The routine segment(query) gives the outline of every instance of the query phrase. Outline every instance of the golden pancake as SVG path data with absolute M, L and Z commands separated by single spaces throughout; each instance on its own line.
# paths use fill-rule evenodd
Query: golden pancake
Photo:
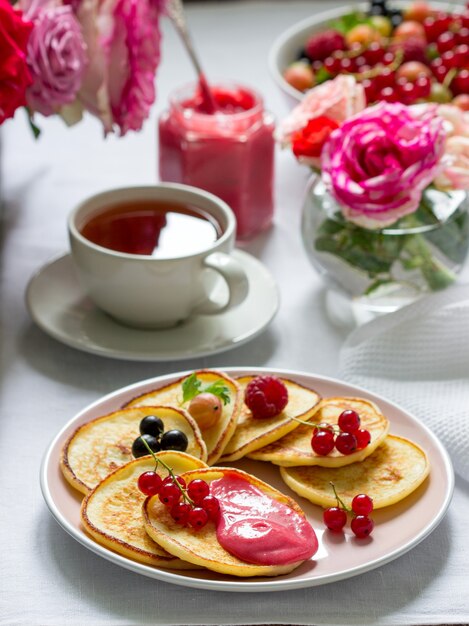
M 368 430 L 371 436 L 370 444 L 365 448 L 345 456 L 334 448 L 327 456 L 319 455 L 312 450 L 311 443 L 313 428 L 307 425 L 301 425 L 292 432 L 265 447 L 249 454 L 249 458 L 264 461 L 268 461 L 281 466 L 317 465 L 325 467 L 340 467 L 361 461 L 371 454 L 384 441 L 389 429 L 389 422 L 374 403 L 361 398 L 343 397 L 322 399 L 308 420 L 310 424 L 327 423 L 336 426 L 340 414 L 347 409 L 353 409 L 360 415 L 361 423 L 361 428 Z
M 236 460 L 277 440 L 293 430 L 298 428 L 299 424 L 292 417 L 307 420 L 311 417 L 320 398 L 318 393 L 295 382 L 281 378 L 288 391 L 288 402 L 284 410 L 278 415 L 271 418 L 261 419 L 253 418 L 251 411 L 243 404 L 236 431 L 226 447 L 221 461 L 228 462 Z M 244 376 L 237 379 L 243 392 L 248 384 L 256 376 Z
M 107 476 L 84 498 L 81 509 L 81 517 L 84 528 L 98 543 L 124 556 L 146 564 L 174 569 L 193 569 L 195 566 L 172 556 L 153 541 L 145 531 L 142 518 L 142 507 L 145 497 L 138 488 L 138 478 L 143 472 L 155 470 L 155 462 L 152 456 L 145 456 L 127 463 Z M 155 455 L 160 458 L 178 475 L 189 470 L 206 467 L 204 462 L 185 453 L 173 451 L 162 451 Z M 169 472 L 159 463 L 156 470 L 164 479 Z
M 145 500 L 143 507 L 143 516 L 145 528 L 152 539 L 170 553 L 179 558 L 214 571 L 241 577 L 262 576 L 275 576 L 287 573 L 296 568 L 303 561 L 280 565 L 265 565 L 253 564 L 242 561 L 225 550 L 217 540 L 215 524 L 209 521 L 203 528 L 196 530 L 176 524 L 165 507 L 159 500 L 157 496 Z M 211 467 L 204 469 L 191 471 L 183 475 L 187 484 L 193 479 L 202 479 L 209 483 L 228 474 L 246 479 L 264 493 L 291 508 L 304 518 L 304 514 L 296 502 L 287 496 L 255 477 L 240 470 L 230 468 Z
M 223 372 L 212 370 L 195 370 L 196 377 L 205 385 L 210 384 L 221 379 L 229 390 L 230 400 L 227 404 L 223 405 L 222 414 L 215 425 L 201 432 L 207 448 L 207 464 L 212 465 L 220 458 L 227 443 L 235 431 L 242 403 L 242 398 L 238 383 Z M 137 397 L 127 404 L 128 407 L 143 406 L 156 404 L 161 405 L 169 405 L 177 407 L 183 406 L 187 408 L 188 402 L 182 405 L 182 382 L 189 377 L 186 376 L 177 380 L 170 384 Z
M 95 419 L 79 427 L 72 435 L 63 448 L 61 462 L 61 469 L 68 482 L 79 491 L 86 494 L 112 471 L 133 459 L 131 450 L 133 442 L 139 435 L 139 423 L 146 415 L 156 415 L 164 421 L 165 431 L 176 429 L 184 432 L 189 441 L 186 453 L 205 462 L 207 457 L 206 448 L 197 425 L 187 412 L 181 409 L 162 406 L 131 408 L 118 411 Z
M 374 510 L 380 508 L 395 504 L 413 492 L 428 476 L 430 469 L 429 461 L 424 451 L 413 442 L 390 434 L 375 451 L 363 461 L 342 468 L 310 467 L 281 467 L 280 471 L 282 478 L 290 488 L 301 496 L 325 508 L 336 505 L 336 500 L 330 483 L 333 483 L 341 499 L 349 507 L 354 496 L 360 493 L 365 493 L 373 499 Z

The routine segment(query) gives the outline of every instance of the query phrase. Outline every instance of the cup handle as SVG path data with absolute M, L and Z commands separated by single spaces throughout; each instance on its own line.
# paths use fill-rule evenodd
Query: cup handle
M 249 288 L 249 283 L 248 278 L 244 269 L 238 261 L 228 254 L 220 252 L 215 252 L 204 258 L 203 265 L 218 272 L 227 283 L 229 291 L 229 297 L 227 303 L 223 305 L 209 298 L 207 301 L 194 308 L 193 313 L 200 314 L 215 314 L 223 312 L 235 307 L 245 300 L 248 294 Z

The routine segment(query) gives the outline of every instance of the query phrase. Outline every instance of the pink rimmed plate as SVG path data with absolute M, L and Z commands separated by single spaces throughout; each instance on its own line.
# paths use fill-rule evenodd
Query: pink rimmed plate
M 390 562 L 413 548 L 430 534 L 442 520 L 450 503 L 454 486 L 454 474 L 447 452 L 433 433 L 416 418 L 394 403 L 358 387 L 330 378 L 295 371 L 260 368 L 225 368 L 226 372 L 233 376 L 267 373 L 292 379 L 319 392 L 323 396 L 360 396 L 376 402 L 391 422 L 390 433 L 408 438 L 421 446 L 427 453 L 431 463 L 431 474 L 415 492 L 397 504 L 374 512 L 375 530 L 368 540 L 356 540 L 348 529 L 344 534 L 333 534 L 324 530 L 321 508 L 296 495 L 283 483 L 277 467 L 271 464 L 241 459 L 232 465 L 252 473 L 297 500 L 315 529 L 319 540 L 319 549 L 315 556 L 288 575 L 271 578 L 254 578 L 244 579 L 222 575 L 206 570 L 178 572 L 153 567 L 135 562 L 98 544 L 85 533 L 80 524 L 80 511 L 81 495 L 70 487 L 61 474 L 59 463 L 62 446 L 76 428 L 90 420 L 118 409 L 131 399 L 183 376 L 184 371 L 143 381 L 120 389 L 98 400 L 73 417 L 56 436 L 45 453 L 41 468 L 41 487 L 46 503 L 55 519 L 71 536 L 88 549 L 119 566 L 148 577 L 184 586 L 213 590 L 251 592 L 288 590 L 326 584 L 361 574 Z

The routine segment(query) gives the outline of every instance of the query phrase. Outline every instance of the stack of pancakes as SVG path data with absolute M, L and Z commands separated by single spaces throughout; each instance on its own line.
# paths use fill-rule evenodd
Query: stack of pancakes
M 243 401 L 245 388 L 254 375 L 233 379 L 224 372 L 213 370 L 198 370 L 195 375 L 204 385 L 222 379 L 229 391 L 230 398 L 216 424 L 202 432 L 182 401 L 182 384 L 186 377 L 135 398 L 120 410 L 88 422 L 75 431 L 63 448 L 61 469 L 68 482 L 85 495 L 82 505 L 82 522 L 85 529 L 97 542 L 125 556 L 147 564 L 174 569 L 205 567 L 216 571 L 240 576 L 277 575 L 290 571 L 300 563 L 283 566 L 253 566 L 239 561 L 222 549 L 217 540 L 214 525 L 209 524 L 198 532 L 177 526 L 154 498 L 145 500 L 137 485 L 139 474 L 156 468 L 152 456 L 133 459 L 131 451 L 133 441 L 139 436 L 139 423 L 146 415 L 157 415 L 164 421 L 165 430 L 176 429 L 184 432 L 189 442 L 186 452 L 166 451 L 157 453 L 176 474 L 187 475 L 187 480 L 204 475 L 207 483 L 229 470 L 225 467 L 245 457 L 276 464 L 284 481 L 294 492 L 322 507 L 336 506 L 332 482 L 346 506 L 357 493 L 366 493 L 373 498 L 375 509 L 396 503 L 414 491 L 425 479 L 429 472 L 429 463 L 425 452 L 409 440 L 389 434 L 389 421 L 374 403 L 362 398 L 352 397 L 321 398 L 317 392 L 290 380 L 282 379 L 288 390 L 288 402 L 284 410 L 273 418 L 255 419 Z M 317 455 L 311 448 L 311 438 L 314 424 L 325 423 L 336 425 L 340 414 L 344 409 L 354 409 L 361 417 L 361 427 L 370 432 L 372 442 L 364 449 L 345 456 L 335 449 L 326 456 Z M 296 502 L 255 477 L 242 472 L 243 476 L 271 496 L 301 512 Z M 167 473 L 159 463 L 156 470 L 164 477 Z

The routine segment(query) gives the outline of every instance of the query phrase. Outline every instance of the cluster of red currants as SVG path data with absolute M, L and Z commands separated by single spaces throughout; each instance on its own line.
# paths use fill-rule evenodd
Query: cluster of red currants
M 371 442 L 371 436 L 368 430 L 360 428 L 361 421 L 357 412 L 351 409 L 347 409 L 342 412 L 338 419 L 339 432 L 337 432 L 333 425 L 325 423 L 315 425 L 311 441 L 311 446 L 314 452 L 319 455 L 324 456 L 328 455 L 335 448 L 342 454 L 347 455 L 359 450 L 363 449 Z
M 373 503 L 372 498 L 365 494 L 359 494 L 354 497 L 351 503 L 351 509 L 345 506 L 341 499 L 337 495 L 334 485 L 332 484 L 337 501 L 337 506 L 326 509 L 323 514 L 323 520 L 327 528 L 334 532 L 341 532 L 347 521 L 347 513 L 350 512 L 354 515 L 351 521 L 351 530 L 357 538 L 365 538 L 369 536 L 373 530 L 374 526 L 374 522 L 369 516 L 373 509 Z
M 171 473 L 164 480 L 156 471 L 147 471 L 140 475 L 138 481 L 138 488 L 146 496 L 158 495 L 159 500 L 169 509 L 170 514 L 174 521 L 182 526 L 188 526 L 197 530 L 203 527 L 210 521 L 217 522 L 219 516 L 220 508 L 218 499 L 210 494 L 210 488 L 208 483 L 201 479 L 191 480 L 187 485 L 184 479 Z

